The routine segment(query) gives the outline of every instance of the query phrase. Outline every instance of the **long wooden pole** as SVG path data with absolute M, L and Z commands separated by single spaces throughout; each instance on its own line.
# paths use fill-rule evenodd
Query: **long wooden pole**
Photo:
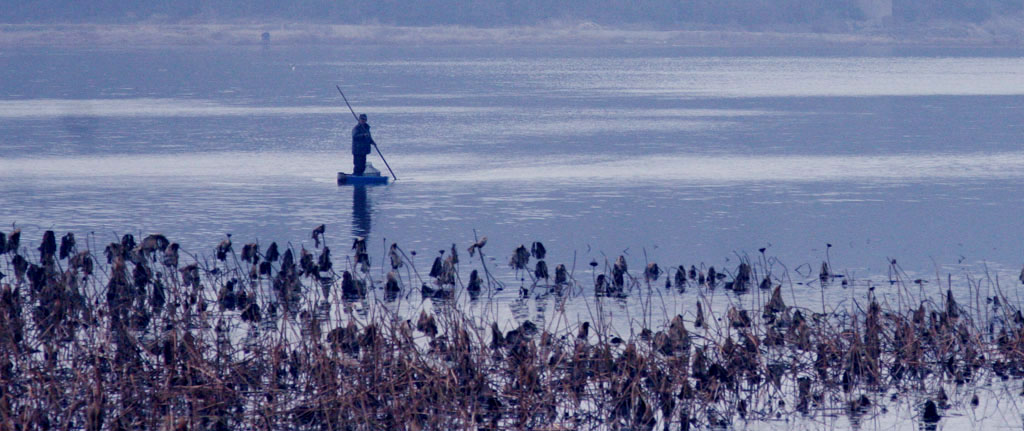
M 386 166 L 391 174 L 393 179 L 397 181 L 398 179 L 382 154 L 379 149 L 375 142 L 371 142 L 378 154 L 384 162 Z M 336 85 L 337 89 L 342 96 L 347 106 L 349 107 L 350 111 L 358 123 L 359 119 L 358 118 L 343 92 L 340 88 L 340 86 Z

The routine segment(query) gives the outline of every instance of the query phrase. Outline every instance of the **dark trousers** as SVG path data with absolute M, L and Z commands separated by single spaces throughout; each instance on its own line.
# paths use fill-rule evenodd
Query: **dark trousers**
M 353 175 L 361 175 L 365 172 L 366 164 L 366 154 L 353 154 L 353 162 L 354 166 L 353 171 Z

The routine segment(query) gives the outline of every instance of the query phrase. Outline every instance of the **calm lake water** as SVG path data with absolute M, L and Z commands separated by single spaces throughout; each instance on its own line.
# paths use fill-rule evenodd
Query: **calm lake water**
M 308 243 L 311 228 L 325 222 L 329 239 L 344 245 L 354 235 L 367 236 L 379 255 L 386 240 L 429 255 L 453 243 L 468 246 L 476 233 L 490 237 L 489 254 L 505 259 L 518 244 L 542 240 L 552 252 L 551 261 L 584 263 L 624 254 L 635 261 L 732 266 L 737 257 L 763 248 L 792 267 L 826 260 L 826 243 L 834 267 L 867 277 L 885 273 L 893 258 L 907 271 L 930 274 L 952 271 L 964 264 L 1016 271 L 1024 260 L 1024 147 L 1024 59 L 1020 52 L 887 50 L 787 52 L 700 50 L 671 47 L 368 47 L 355 48 L 238 47 L 126 50 L 4 50 L 0 56 L 0 180 L 0 224 L 20 226 L 33 242 L 46 230 L 94 232 L 99 243 L 117 234 L 162 232 L 195 252 L 204 252 L 230 232 L 237 241 Z M 362 190 L 335 185 L 335 172 L 351 169 L 348 135 L 354 121 L 334 87 L 342 86 L 358 112 L 368 112 L 376 140 L 399 179 L 393 185 Z M 375 154 L 369 161 L 387 172 Z
M 550 316 L 550 300 L 518 298 L 519 279 L 505 265 L 515 246 L 541 240 L 547 247 L 549 266 L 564 262 L 586 286 L 592 276 L 589 262 L 604 263 L 624 254 L 635 272 L 651 261 L 666 267 L 682 264 L 734 269 L 741 257 L 760 262 L 762 247 L 788 281 L 787 301 L 819 309 L 864 299 L 865 288 L 889 285 L 893 258 L 904 276 L 931 279 L 933 291 L 947 276 L 996 279 L 1013 296 L 1024 255 L 1024 53 L 1018 51 L 888 50 L 806 51 L 716 50 L 669 47 L 277 47 L 273 46 L 122 50 L 7 49 L 0 54 L 0 230 L 21 227 L 25 244 L 33 248 L 46 229 L 90 236 L 97 248 L 123 234 L 163 233 L 193 253 L 207 256 L 229 232 L 236 243 L 278 241 L 311 248 L 310 230 L 323 222 L 336 257 L 346 253 L 354 236 L 366 236 L 376 263 L 392 241 L 417 254 L 416 263 L 424 272 L 440 249 L 468 247 L 477 235 L 488 237 L 489 266 L 511 287 L 477 308 L 520 319 Z M 374 136 L 399 179 L 387 187 L 337 187 L 335 172 L 351 170 L 349 131 L 355 122 L 334 86 L 340 85 L 357 111 L 368 113 Z M 693 317 L 694 294 L 663 296 L 652 310 L 649 300 L 628 300 L 594 312 L 589 301 L 570 303 L 565 314 L 584 320 L 606 312 L 624 332 L 646 315 Z M 824 259 L 855 281 L 850 288 L 811 289 L 798 284 L 815 278 Z M 1019 429 L 1020 415 L 995 401 L 997 413 Z M 721 293 L 719 304 L 763 302 Z M 957 296 L 980 296 L 958 283 Z M 903 415 L 871 426 L 905 423 Z M 376 154 L 369 161 L 387 173 Z

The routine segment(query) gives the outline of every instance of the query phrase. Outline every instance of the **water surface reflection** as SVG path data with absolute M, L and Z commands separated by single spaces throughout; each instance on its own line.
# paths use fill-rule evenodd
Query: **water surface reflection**
M 353 185 L 352 189 L 352 235 L 355 237 L 369 238 L 372 222 L 371 218 L 372 214 L 372 205 L 368 199 L 367 194 L 367 185 Z

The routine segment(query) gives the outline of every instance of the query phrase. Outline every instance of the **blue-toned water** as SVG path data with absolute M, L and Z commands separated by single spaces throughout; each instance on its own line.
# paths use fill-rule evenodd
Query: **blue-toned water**
M 928 274 L 966 264 L 1016 270 L 1024 259 L 1024 154 L 1021 124 L 1024 119 L 1024 61 L 1019 52 L 977 51 L 758 52 L 657 47 L 368 47 L 173 48 L 129 50 L 7 49 L 0 56 L 0 192 L 0 223 L 20 226 L 33 241 L 45 230 L 95 232 L 99 242 L 116 234 L 162 232 L 191 249 L 202 252 L 230 232 L 237 241 L 308 241 L 310 228 L 326 222 L 328 238 L 341 242 L 363 234 L 379 252 L 386 240 L 422 252 L 471 242 L 475 232 L 490 237 L 489 252 L 504 259 L 518 244 L 542 240 L 559 261 L 583 263 L 620 254 L 665 264 L 725 264 L 761 248 L 793 266 L 824 261 L 827 243 L 833 265 L 865 276 L 883 274 L 893 257 L 907 270 Z M 335 172 L 350 169 L 348 134 L 354 122 L 334 86 L 344 89 L 358 112 L 368 112 L 376 139 L 399 179 L 393 185 L 360 191 L 335 185 Z M 387 172 L 375 155 L 370 162 Z

